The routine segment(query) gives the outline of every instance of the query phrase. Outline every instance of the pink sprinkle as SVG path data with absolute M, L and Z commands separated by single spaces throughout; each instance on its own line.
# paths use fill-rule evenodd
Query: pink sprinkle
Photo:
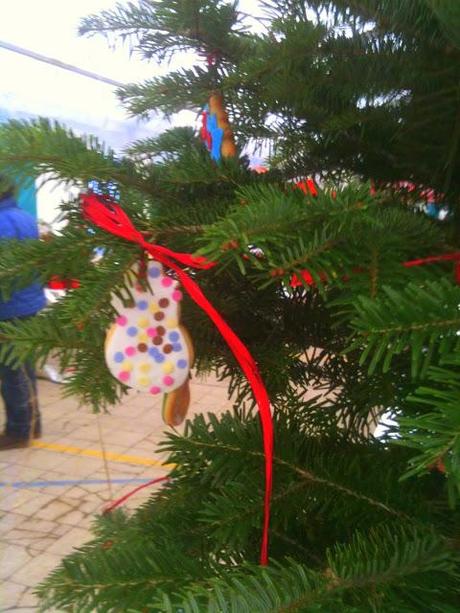
M 128 381 L 130 377 L 130 373 L 127 371 L 121 371 L 118 376 L 118 378 L 122 381 Z
M 116 321 L 117 324 L 121 326 L 125 326 L 127 323 L 127 317 L 125 316 L 118 316 L 115 321 Z
M 163 383 L 168 386 L 171 386 L 174 382 L 174 378 L 168 375 L 163 378 Z
M 173 281 L 170 277 L 166 276 L 162 279 L 162 285 L 165 287 L 169 287 L 171 284 L 172 286 Z
M 174 290 L 173 294 L 172 292 L 172 297 L 174 301 L 178 302 L 182 300 L 183 295 L 181 291 L 179 290 Z
M 151 394 L 155 395 L 161 392 L 161 388 L 157 386 L 152 386 L 154 387 L 151 387 L 149 391 L 150 391 Z
M 136 348 L 132 346 L 129 346 L 125 348 L 125 353 L 127 356 L 131 356 L 135 355 L 136 351 Z
M 146 332 L 149 337 L 153 337 L 157 336 L 156 328 L 149 327 Z

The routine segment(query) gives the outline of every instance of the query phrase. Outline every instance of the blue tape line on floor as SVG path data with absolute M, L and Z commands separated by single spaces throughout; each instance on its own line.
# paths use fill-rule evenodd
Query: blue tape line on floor
M 0 487 L 11 487 L 21 489 L 39 487 L 55 487 L 71 485 L 95 485 L 108 484 L 107 479 L 88 479 L 84 480 L 65 480 L 43 481 L 21 481 L 9 483 L 3 482 L 0 483 Z M 118 478 L 116 479 L 111 479 L 111 483 L 114 484 L 147 483 L 152 479 L 142 478 Z

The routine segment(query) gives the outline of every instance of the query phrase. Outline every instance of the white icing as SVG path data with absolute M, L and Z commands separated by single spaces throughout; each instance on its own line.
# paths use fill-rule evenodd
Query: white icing
M 156 394 L 171 392 L 181 386 L 189 377 L 190 361 L 189 349 L 179 326 L 179 314 L 180 294 L 177 282 L 163 273 L 163 268 L 158 262 L 151 260 L 147 266 L 147 280 L 151 291 L 142 289 L 135 281 L 131 291 L 135 303 L 134 307 L 123 306 L 122 302 L 114 295 L 112 303 L 118 315 L 108 333 L 105 348 L 105 357 L 107 365 L 114 377 L 131 387 L 140 391 Z M 167 305 L 159 304 L 163 298 L 169 301 Z M 155 313 L 161 313 L 163 317 L 159 316 L 155 317 Z

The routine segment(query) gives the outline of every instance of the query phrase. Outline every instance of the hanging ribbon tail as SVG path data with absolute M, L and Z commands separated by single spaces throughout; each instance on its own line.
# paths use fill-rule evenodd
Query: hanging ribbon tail
M 169 476 L 163 476 L 149 481 L 133 489 L 123 496 L 112 502 L 103 510 L 103 515 L 105 515 L 113 511 L 113 510 L 121 505 L 128 499 L 139 491 L 143 489 L 164 481 L 169 481 Z
M 268 565 L 268 543 L 270 516 L 270 506 L 273 476 L 273 453 L 274 441 L 273 422 L 271 413 L 269 397 L 254 359 L 247 348 L 208 300 L 196 282 L 185 272 L 172 262 L 165 261 L 177 274 L 182 285 L 192 299 L 208 316 L 212 320 L 234 355 L 250 385 L 258 407 L 261 421 L 265 462 L 265 485 L 263 530 L 260 557 L 260 565 Z
M 411 267 L 423 265 L 433 263 L 444 261 L 460 261 L 460 252 L 453 252 L 455 253 L 444 254 L 422 258 L 417 259 L 403 262 L 403 266 L 407 267 Z
M 95 195 L 84 195 L 82 199 L 83 212 L 86 218 L 111 233 L 137 243 L 152 255 L 156 260 L 175 271 L 183 287 L 192 299 L 208 316 L 215 325 L 231 350 L 251 386 L 259 411 L 261 421 L 265 462 L 265 482 L 263 531 L 260 558 L 260 565 L 268 565 L 268 542 L 270 515 L 270 506 L 273 476 L 273 450 L 274 442 L 273 425 L 269 397 L 254 359 L 247 348 L 205 296 L 196 282 L 180 267 L 178 263 L 195 268 L 208 269 L 216 264 L 212 262 L 208 262 L 200 256 L 195 257 L 190 254 L 176 253 L 164 247 L 148 243 L 135 228 L 129 218 L 116 203 L 102 201 Z
M 113 234 L 130 241 L 142 244 L 144 241 L 142 234 L 135 228 L 130 219 L 119 205 L 109 200 L 103 200 L 99 197 L 93 194 L 83 194 L 80 199 L 84 217 L 99 227 Z

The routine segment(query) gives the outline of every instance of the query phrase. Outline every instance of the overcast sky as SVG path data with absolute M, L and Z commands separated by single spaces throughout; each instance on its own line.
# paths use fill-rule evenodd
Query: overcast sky
M 115 0 L 0 0 L 2 10 L 0 22 L 0 40 L 8 42 L 100 74 L 121 82 L 141 81 L 163 72 L 165 68 L 143 61 L 135 55 L 130 55 L 128 45 L 118 44 L 114 50 L 103 37 L 81 37 L 76 34 L 81 17 L 115 6 Z M 127 115 L 114 94 L 112 86 L 0 49 L 0 108 L 7 109 L 11 112 L 26 112 L 67 120 L 71 118 L 80 123 L 97 128 L 100 134 L 106 131 L 111 142 L 111 131 L 122 129 L 126 134 L 121 138 L 126 140 L 130 134 L 137 139 L 159 126 L 159 119 L 154 120 L 148 124 L 133 120 L 126 122 Z M 184 119 L 190 122 L 190 116 Z
M 147 63 L 135 55 L 130 55 L 128 46 L 118 43 L 115 49 L 111 49 L 103 37 L 80 37 L 76 34 L 81 17 L 115 6 L 117 0 L 0 0 L 1 15 L 0 24 L 0 39 L 100 74 L 122 82 L 141 81 L 164 72 L 167 67 L 160 67 L 153 62 Z M 114 94 L 112 86 L 50 66 L 0 48 L 0 108 L 7 108 L 10 112 L 21 111 L 64 119 L 71 118 L 109 132 L 126 119 L 126 114 Z M 154 120 L 148 125 L 132 121 L 124 126 L 125 131 L 132 133 L 137 130 L 143 133 L 159 126 L 159 119 Z M 243 0 L 242 9 L 253 14 L 258 0 Z M 180 123 L 192 120 L 192 115 L 182 115 Z

